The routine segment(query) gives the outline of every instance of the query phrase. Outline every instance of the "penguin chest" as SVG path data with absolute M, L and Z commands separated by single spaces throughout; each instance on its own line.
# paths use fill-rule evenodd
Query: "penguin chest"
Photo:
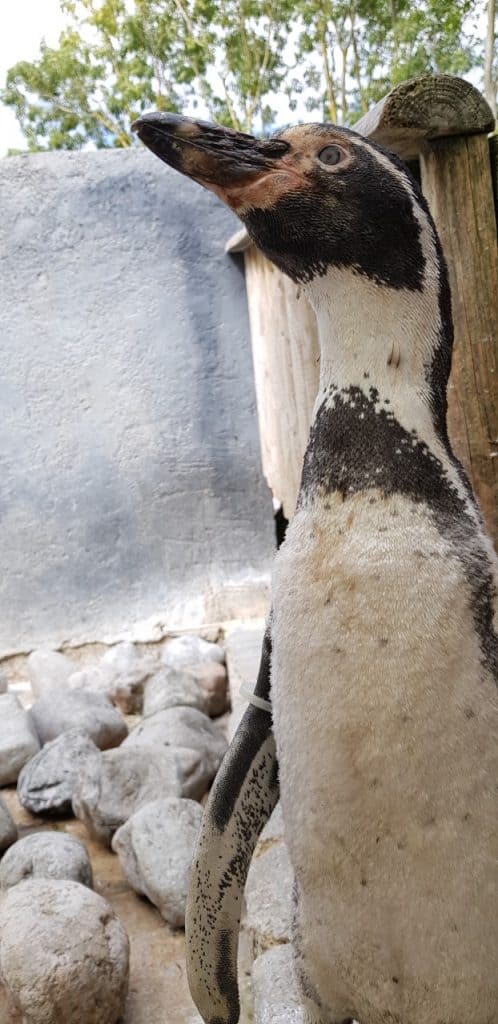
M 436 979 L 441 938 L 452 978 L 463 971 L 461 931 L 469 936 L 465 956 L 481 948 L 484 933 L 492 944 L 485 969 L 498 967 L 498 927 L 495 923 L 498 852 L 498 704 L 495 683 L 484 673 L 478 638 L 473 625 L 470 594 L 457 553 L 433 525 L 429 510 L 400 496 L 385 499 L 371 492 L 345 501 L 331 497 L 297 513 L 276 560 L 273 582 L 273 628 L 272 697 L 283 814 L 289 851 L 310 924 L 313 963 L 320 964 L 320 948 L 327 948 L 323 985 L 334 957 L 346 967 L 336 986 L 358 977 L 372 1001 L 362 1009 L 372 1015 L 381 983 L 388 986 L 416 961 L 421 992 Z

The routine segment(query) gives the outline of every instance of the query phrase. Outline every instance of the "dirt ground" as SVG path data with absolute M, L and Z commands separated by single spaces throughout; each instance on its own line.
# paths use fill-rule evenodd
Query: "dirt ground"
M 17 799 L 15 788 L 1 790 L 18 827 L 20 837 L 39 830 L 60 830 L 79 837 L 84 841 L 91 857 L 95 890 L 111 903 L 128 932 L 131 948 L 129 992 L 126 1011 L 121 1024 L 200 1024 L 200 1018 L 189 995 L 186 976 L 184 949 L 184 932 L 171 930 L 150 903 L 132 890 L 122 874 L 118 857 L 110 851 L 89 839 L 84 824 L 73 819 L 52 822 L 33 816 L 21 807 Z M 0 1024 L 21 1024 L 21 1017 L 9 1004 L 4 990 L 0 985 Z

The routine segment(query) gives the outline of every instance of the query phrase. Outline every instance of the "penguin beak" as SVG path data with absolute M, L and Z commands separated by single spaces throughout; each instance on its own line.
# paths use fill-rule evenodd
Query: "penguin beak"
M 239 215 L 247 206 L 259 205 L 253 201 L 263 180 L 281 167 L 280 160 L 289 152 L 290 146 L 288 142 L 277 138 L 262 140 L 218 125 L 171 113 L 151 112 L 140 117 L 132 126 L 143 143 L 164 162 L 211 190 Z

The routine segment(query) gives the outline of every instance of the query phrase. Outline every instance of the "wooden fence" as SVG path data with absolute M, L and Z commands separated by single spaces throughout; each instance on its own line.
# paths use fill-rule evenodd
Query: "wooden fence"
M 455 345 L 449 391 L 449 432 L 455 450 L 470 475 L 491 534 L 498 544 L 498 262 L 496 206 L 498 187 L 498 147 L 496 137 L 488 139 L 494 125 L 491 110 L 479 92 L 467 82 L 451 76 L 427 76 L 401 84 L 376 105 L 353 127 L 362 135 L 389 148 L 406 161 L 418 162 L 418 173 L 448 260 L 455 330 Z M 275 497 L 281 502 L 287 519 L 293 514 L 319 376 L 319 346 L 315 314 L 297 287 L 258 252 L 242 229 L 227 244 L 227 251 L 244 253 L 264 475 Z

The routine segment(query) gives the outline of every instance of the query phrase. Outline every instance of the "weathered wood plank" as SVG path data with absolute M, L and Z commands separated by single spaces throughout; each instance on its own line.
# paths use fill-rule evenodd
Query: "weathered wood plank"
M 428 75 L 401 83 L 383 98 L 354 125 L 354 130 L 393 151 L 406 160 L 415 158 L 427 140 L 456 135 L 460 136 L 491 132 L 494 125 L 493 114 L 486 100 L 470 83 L 450 75 Z
M 497 229 L 498 229 L 498 135 L 494 134 L 489 140 L 490 152 L 490 158 L 492 181 Z
M 455 334 L 455 344 L 449 401 L 449 430 L 457 453 L 469 471 L 488 526 L 496 543 L 498 539 L 498 256 L 488 140 L 486 135 L 433 141 L 421 158 L 422 185 L 438 229 L 449 266 Z
M 300 481 L 303 457 L 307 442 L 319 377 L 319 348 L 316 318 L 312 308 L 293 282 L 274 267 L 253 245 L 245 251 L 246 276 L 263 470 L 273 494 L 282 504 L 285 516 L 291 519 L 294 512 Z

